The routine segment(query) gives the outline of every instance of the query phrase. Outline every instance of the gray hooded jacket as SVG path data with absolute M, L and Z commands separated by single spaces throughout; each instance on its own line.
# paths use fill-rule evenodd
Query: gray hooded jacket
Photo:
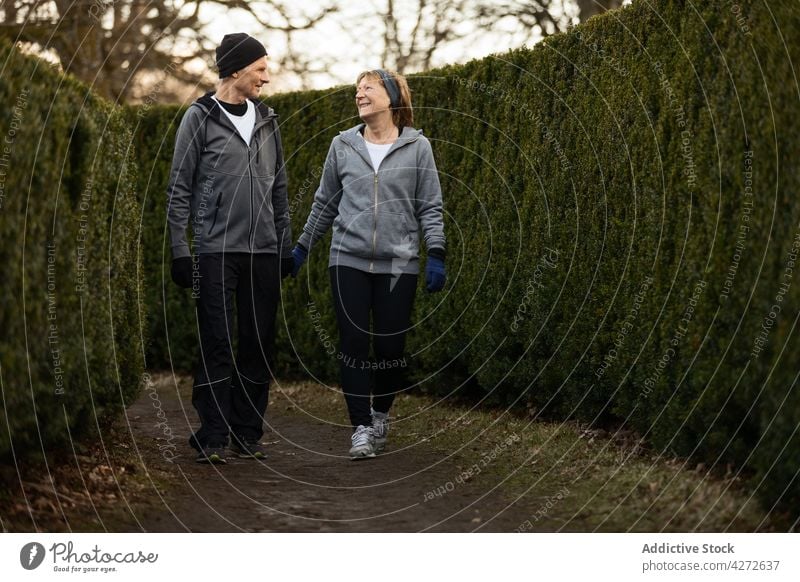
M 251 140 L 247 144 L 209 92 L 191 105 L 183 116 L 177 134 L 168 190 L 167 214 L 173 258 L 190 256 L 190 250 L 186 234 L 186 228 L 191 226 L 196 253 L 239 252 L 291 255 L 291 229 L 288 209 L 287 184 L 280 133 L 275 112 L 259 100 L 252 100 L 256 107 L 256 118 Z
M 378 171 L 374 169 L 362 134 L 362 124 L 341 133 L 333 139 L 324 166 L 320 185 L 315 195 L 310 214 L 298 242 L 309 250 L 333 226 L 329 265 L 347 266 L 374 273 L 419 273 L 418 259 L 420 228 L 428 250 L 437 249 L 444 253 L 445 242 L 441 188 L 430 144 L 421 131 L 406 126 L 383 160 Z

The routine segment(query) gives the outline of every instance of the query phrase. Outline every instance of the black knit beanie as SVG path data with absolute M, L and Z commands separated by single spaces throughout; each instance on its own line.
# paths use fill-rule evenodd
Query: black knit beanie
M 224 78 L 230 76 L 231 74 L 244 68 L 260 58 L 268 54 L 262 43 L 245 33 L 233 33 L 225 35 L 216 50 L 216 61 L 219 72 L 219 77 Z

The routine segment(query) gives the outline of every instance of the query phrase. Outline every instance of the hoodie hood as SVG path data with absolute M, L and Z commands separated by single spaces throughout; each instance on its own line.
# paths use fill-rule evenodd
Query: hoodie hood
M 367 163 L 371 165 L 370 159 L 363 133 L 365 126 L 363 123 L 359 125 L 339 133 L 339 139 L 344 143 L 356 150 L 359 154 Z M 398 138 L 392 145 L 387 155 L 409 144 L 416 142 L 422 135 L 422 131 L 411 127 L 403 127 Z
M 359 144 L 363 144 L 363 131 L 367 124 L 361 124 L 340 132 L 340 138 L 346 143 L 354 147 Z M 414 142 L 424 133 L 420 130 L 410 127 L 403 127 L 399 136 L 394 145 L 398 147 Z M 393 147 L 392 149 L 397 149 Z

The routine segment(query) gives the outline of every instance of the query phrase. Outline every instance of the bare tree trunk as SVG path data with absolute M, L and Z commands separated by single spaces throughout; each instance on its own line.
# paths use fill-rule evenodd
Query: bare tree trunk
M 336 9 L 335 5 L 319 7 L 314 15 L 309 16 L 288 10 L 289 0 L 186 0 L 181 3 L 163 0 L 0 0 L 0 37 L 54 51 L 63 69 L 89 84 L 100 94 L 114 101 L 126 101 L 137 88 L 137 77 L 159 75 L 193 85 L 204 81 L 205 76 L 184 69 L 183 64 L 197 58 L 206 58 L 213 50 L 213 43 L 199 30 L 203 27 L 198 14 L 200 6 L 211 4 L 248 11 L 255 21 L 266 30 L 284 35 L 291 51 L 291 33 L 311 28 Z M 305 80 L 311 68 L 292 51 L 277 64 L 284 70 Z M 190 50 L 176 56 L 166 47 L 157 46 L 163 40 L 172 41 L 173 47 L 177 38 L 189 41 Z
M 581 22 L 585 22 L 588 18 L 602 13 L 608 10 L 619 8 L 622 4 L 624 0 L 576 0 L 579 10 L 579 18 Z

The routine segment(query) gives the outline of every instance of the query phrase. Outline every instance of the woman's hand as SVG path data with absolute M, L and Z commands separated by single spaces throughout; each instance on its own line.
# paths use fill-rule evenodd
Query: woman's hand
M 292 254 L 294 263 L 293 268 L 291 274 L 293 278 L 296 278 L 298 274 L 300 269 L 307 258 L 308 254 L 308 250 L 304 246 L 297 244 L 292 251 Z
M 446 272 L 444 260 L 444 252 L 439 249 L 430 249 L 428 252 L 428 257 L 425 270 L 426 278 L 426 290 L 431 293 L 440 292 L 443 288 L 446 281 Z

